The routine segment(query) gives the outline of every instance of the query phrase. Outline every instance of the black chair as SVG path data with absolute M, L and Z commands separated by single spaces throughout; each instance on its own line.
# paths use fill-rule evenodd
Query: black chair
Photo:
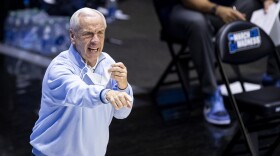
M 280 122 L 280 88 L 272 86 L 268 87 L 261 87 L 261 89 L 252 91 L 243 91 L 242 93 L 232 94 L 232 91 L 229 85 L 228 75 L 224 67 L 225 64 L 236 65 L 241 65 L 243 66 L 259 60 L 270 55 L 275 55 L 279 70 L 280 66 L 279 55 L 270 37 L 259 27 L 251 23 L 244 21 L 236 21 L 223 26 L 218 33 L 216 37 L 216 56 L 221 75 L 226 86 L 229 97 L 228 97 L 232 105 L 233 111 L 240 126 L 240 131 L 237 131 L 229 144 L 225 147 L 221 153 L 221 155 L 233 155 L 249 152 L 252 156 L 263 155 L 271 155 L 280 142 L 279 126 Z M 247 147 L 240 148 L 240 139 L 244 143 L 244 139 L 245 139 Z M 239 147 L 234 149 L 234 145 Z M 234 152 L 238 153 L 233 154 Z
M 187 102 L 189 99 L 189 93 L 188 88 L 189 90 L 191 82 L 198 83 L 198 79 L 189 51 L 186 41 L 183 40 L 174 36 L 167 31 L 165 26 L 166 26 L 165 20 L 162 18 L 168 18 L 171 8 L 173 2 L 171 1 L 157 0 L 153 0 L 154 7 L 161 26 L 160 35 L 160 40 L 167 43 L 168 48 L 172 58 L 171 62 L 168 65 L 155 86 L 152 91 L 153 98 L 156 98 L 158 94 L 160 89 L 166 87 L 166 88 L 174 86 L 179 84 L 181 87 L 186 100 Z M 162 107 L 158 106 L 160 110 L 168 107 L 165 106 Z M 186 105 L 190 108 L 192 107 L 190 104 Z M 173 105 L 169 107 L 173 107 L 177 105 Z M 174 77 L 175 74 L 175 79 Z

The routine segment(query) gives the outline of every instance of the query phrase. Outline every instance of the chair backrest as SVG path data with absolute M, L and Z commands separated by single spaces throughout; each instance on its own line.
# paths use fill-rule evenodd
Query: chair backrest
M 238 64 L 250 63 L 257 60 L 274 53 L 276 49 L 270 37 L 260 28 L 254 24 L 246 21 L 236 21 L 225 25 L 221 28 L 217 34 L 216 39 L 216 51 L 218 55 L 220 55 L 222 62 L 239 65 Z

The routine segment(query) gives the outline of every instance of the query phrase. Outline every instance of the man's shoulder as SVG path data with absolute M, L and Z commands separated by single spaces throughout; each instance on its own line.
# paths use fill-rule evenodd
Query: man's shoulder
M 55 59 L 58 58 L 65 58 L 66 56 L 67 54 L 68 56 L 67 52 L 68 54 L 68 50 L 67 50 L 60 52 L 55 58 Z
M 55 62 L 53 61 L 62 61 L 66 59 L 68 59 L 68 50 L 60 52 L 56 57 L 53 57 L 55 58 L 51 61 Z
M 49 67 L 55 65 L 62 64 L 66 65 L 69 64 L 69 59 L 70 61 L 68 54 L 68 50 L 64 51 L 63 51 L 60 53 L 55 57 L 54 58 L 51 62 L 49 66 Z

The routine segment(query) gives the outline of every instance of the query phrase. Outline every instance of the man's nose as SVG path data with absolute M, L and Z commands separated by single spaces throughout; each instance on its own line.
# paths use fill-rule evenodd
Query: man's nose
M 91 37 L 91 42 L 94 42 L 95 43 L 99 41 L 99 38 L 97 34 L 94 34 L 92 38 Z

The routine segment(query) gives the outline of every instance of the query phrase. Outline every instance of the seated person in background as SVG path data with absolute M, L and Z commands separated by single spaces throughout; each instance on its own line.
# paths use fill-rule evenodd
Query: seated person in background
M 231 123 L 230 117 L 224 106 L 224 104 L 219 87 L 216 80 L 215 71 L 215 62 L 213 38 L 217 32 L 224 24 L 237 20 L 247 20 L 249 21 L 253 11 L 265 7 L 266 10 L 270 4 L 275 3 L 271 0 L 239 0 L 233 1 L 217 0 L 213 1 L 205 0 L 173 0 L 178 2 L 173 4 L 168 17 L 163 18 L 167 31 L 171 34 L 186 41 L 189 46 L 191 55 L 199 75 L 202 91 L 205 95 L 204 116 L 206 120 L 210 123 L 218 125 L 226 125 Z
M 124 119 L 130 114 L 133 102 L 133 91 L 127 80 L 127 70 L 124 64 L 120 62 L 115 62 L 107 53 L 102 52 L 104 44 L 106 26 L 107 26 L 105 18 L 101 13 L 96 10 L 88 8 L 82 8 L 75 12 L 70 20 L 70 32 L 71 45 L 68 50 L 61 52 L 49 65 L 44 76 L 42 87 L 42 92 L 41 107 L 39 113 L 39 118 L 35 124 L 33 131 L 30 137 L 30 143 L 33 147 L 32 153 L 37 156 L 61 156 L 65 155 L 70 156 L 104 156 L 106 152 L 107 146 L 109 139 L 109 126 L 113 118 Z

